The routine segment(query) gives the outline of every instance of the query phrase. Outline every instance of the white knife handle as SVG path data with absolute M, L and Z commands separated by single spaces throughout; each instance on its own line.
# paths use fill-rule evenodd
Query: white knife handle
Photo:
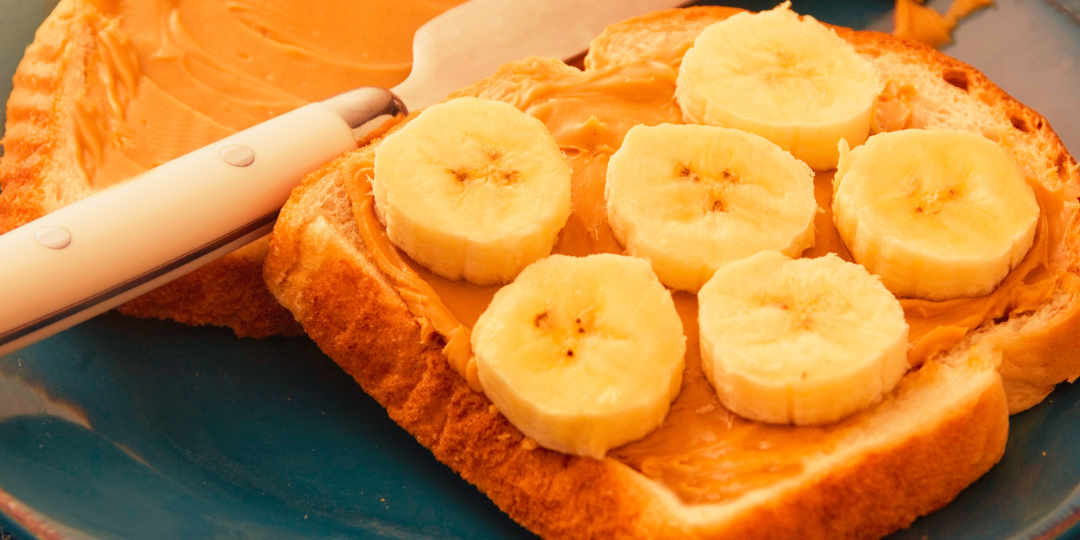
M 320 103 L 310 104 L 150 170 L 139 177 L 104 190 L 0 236 L 0 355 L 10 352 L 94 316 L 191 271 L 271 231 L 277 213 L 303 175 L 348 150 L 355 149 L 367 121 L 399 112 L 393 107 L 387 110 L 386 95 L 397 105 L 401 103 L 384 89 L 359 89 Z

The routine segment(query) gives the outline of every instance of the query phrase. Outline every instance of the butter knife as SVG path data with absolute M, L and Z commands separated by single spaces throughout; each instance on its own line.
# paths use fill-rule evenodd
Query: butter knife
M 139 177 L 100 192 L 0 236 L 0 356 L 90 318 L 190 272 L 270 232 L 280 208 L 305 173 L 353 148 L 384 119 L 435 103 L 454 90 L 489 75 L 503 62 L 534 55 L 569 59 L 581 54 L 606 25 L 646 12 L 690 3 L 684 0 L 471 0 L 427 22 L 414 36 L 414 68 L 406 80 L 390 91 L 379 88 L 361 88 L 300 108 L 150 170 Z

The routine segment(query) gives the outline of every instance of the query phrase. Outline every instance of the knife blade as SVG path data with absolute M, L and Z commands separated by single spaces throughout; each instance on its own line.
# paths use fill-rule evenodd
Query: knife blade
M 452 91 L 491 74 L 502 63 L 532 55 L 570 59 L 586 51 L 589 42 L 607 25 L 641 13 L 691 3 L 685 0 L 471 0 L 427 22 L 414 36 L 414 67 L 408 78 L 391 92 L 375 88 L 362 88 L 297 109 L 150 170 L 136 178 L 97 193 L 0 236 L 0 356 L 104 312 L 194 270 L 270 232 L 278 212 L 303 175 L 344 152 L 355 149 L 366 133 L 387 117 L 435 103 Z
M 392 90 L 411 108 L 425 107 L 442 99 L 451 91 L 464 87 L 490 74 L 501 64 L 530 56 L 545 56 L 568 60 L 586 51 L 589 42 L 610 24 L 651 11 L 690 4 L 694 0 L 633 0 L 593 2 L 575 0 L 533 1 L 523 2 L 511 0 L 472 0 L 432 20 L 417 31 L 413 46 L 414 67 L 408 78 Z M 526 23 L 513 29 L 507 27 L 507 21 L 521 21 Z

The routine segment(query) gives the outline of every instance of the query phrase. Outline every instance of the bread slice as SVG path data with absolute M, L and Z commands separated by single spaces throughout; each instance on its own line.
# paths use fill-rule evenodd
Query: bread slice
M 507 422 L 481 393 L 473 390 L 446 352 L 454 338 L 435 332 L 422 295 L 404 284 L 415 277 L 408 268 L 385 265 L 397 251 L 377 245 L 367 222 L 372 146 L 345 155 L 308 175 L 284 208 L 275 229 L 264 271 L 270 291 L 292 312 L 320 347 L 387 409 L 391 417 L 518 522 L 545 538 L 879 538 L 942 506 L 998 461 L 1005 447 L 1009 413 L 1036 404 L 1057 383 L 1080 374 L 1080 346 L 1069 341 L 1080 323 L 1076 268 L 1077 165 L 1041 117 L 1017 103 L 973 69 L 923 46 L 886 35 L 838 29 L 838 33 L 874 62 L 896 95 L 883 97 L 879 122 L 886 127 L 946 126 L 979 131 L 999 141 L 1018 157 L 1029 180 L 1051 193 L 1039 263 L 1025 278 L 1040 284 L 1037 309 L 1020 311 L 1012 300 L 991 307 L 979 327 L 952 337 L 949 347 L 931 354 L 876 406 L 819 432 L 762 427 L 744 421 L 746 440 L 787 444 L 732 444 L 736 458 L 726 460 L 707 437 L 694 438 L 684 422 L 670 419 L 646 440 L 613 450 L 603 461 L 541 449 Z M 577 106 L 604 106 L 620 99 L 640 104 L 639 114 L 658 122 L 678 112 L 666 83 L 699 30 L 736 12 L 729 8 L 699 7 L 658 12 L 611 26 L 594 42 L 582 73 L 553 60 L 529 59 L 511 64 L 458 94 L 505 100 L 549 121 Z M 683 389 L 672 410 L 683 409 L 705 382 L 690 352 Z M 585 113 L 578 130 L 568 128 L 561 136 L 593 136 L 600 132 Z M 680 482 L 678 475 L 695 467 L 734 479 L 699 478 Z M 605 162 L 575 161 L 575 175 Z M 715 402 L 690 413 L 717 414 Z M 634 117 L 613 115 L 611 122 L 634 123 Z M 689 345 L 697 344 L 693 328 L 687 328 Z M 634 90 L 616 96 L 623 83 Z M 564 97 L 567 109 L 551 104 Z
M 82 1 L 64 0 L 39 28 L 33 44 L 28 47 L 14 78 L 14 87 L 7 105 L 7 122 L 4 143 L 5 154 L 0 166 L 0 234 L 15 228 L 100 190 L 77 168 L 82 159 L 76 139 L 84 135 L 75 103 L 86 95 L 90 76 L 86 68 L 104 45 L 95 39 L 96 28 L 92 22 L 97 15 L 93 7 Z M 232 327 L 239 336 L 261 337 L 276 334 L 298 334 L 302 331 L 289 313 L 280 306 L 266 290 L 261 279 L 262 261 L 267 250 L 268 240 L 264 238 L 169 284 L 121 306 L 119 311 L 134 316 L 172 319 L 192 326 L 209 324 Z
M 89 0 L 62 0 L 40 28 L 18 68 L 8 105 L 3 159 L 0 165 L 0 234 L 150 168 L 291 109 L 366 84 L 392 86 L 408 75 L 412 33 L 418 25 L 461 0 L 379 3 L 323 2 L 318 10 L 303 2 L 285 2 L 263 11 L 253 11 L 212 1 L 174 2 L 163 0 L 132 2 L 100 2 Z M 194 325 L 210 324 L 231 327 L 240 337 L 300 333 L 303 329 L 267 291 L 260 272 L 269 241 L 262 239 L 176 281 L 123 305 L 119 311 L 141 317 L 167 318 Z M 324 23 L 327 16 L 341 23 L 312 33 L 307 26 Z
M 0 233 L 6 232 L 104 188 L 79 169 L 83 159 L 79 138 L 87 136 L 87 122 L 108 124 L 108 116 L 81 107 L 95 83 L 96 64 L 109 44 L 98 37 L 104 22 L 94 6 L 83 0 L 63 0 L 41 26 L 18 67 L 8 105 L 3 159 L 0 163 Z M 267 291 L 260 276 L 269 241 L 264 238 L 173 282 L 120 306 L 121 313 L 142 317 L 171 319 L 187 324 L 231 326 L 239 337 L 262 337 L 275 334 L 297 335 L 303 331 L 291 316 Z M 165 145 L 158 150 L 167 159 L 198 148 L 198 143 L 172 148 Z M 223 127 L 203 143 L 230 134 Z M 122 92 L 136 91 L 125 87 Z

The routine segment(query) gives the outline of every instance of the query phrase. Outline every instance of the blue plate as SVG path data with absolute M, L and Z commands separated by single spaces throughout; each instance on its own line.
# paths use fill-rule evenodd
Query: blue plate
M 153 539 L 158 538 L 374 538 L 534 539 L 388 419 L 385 412 L 306 338 L 237 339 L 226 330 L 128 318 L 109 313 L 21 351 L 0 358 L 0 525 L 19 538 Z M 1014 417 L 1004 460 L 951 504 L 890 539 L 1080 539 L 1080 389 L 1064 384 L 1040 406 Z M 998 0 L 999 6 L 968 19 L 957 33 L 958 44 L 946 51 L 982 69 L 1009 92 L 1048 117 L 1072 151 L 1080 150 L 1080 123 L 1072 111 L 1080 110 L 1080 25 L 1042 1 Z M 40 2 L 0 0 L 0 68 L 5 82 L 45 12 Z M 888 29 L 890 1 L 832 2 L 796 1 L 795 9 L 844 26 Z M 772 2 L 742 2 L 751 9 L 772 8 Z

